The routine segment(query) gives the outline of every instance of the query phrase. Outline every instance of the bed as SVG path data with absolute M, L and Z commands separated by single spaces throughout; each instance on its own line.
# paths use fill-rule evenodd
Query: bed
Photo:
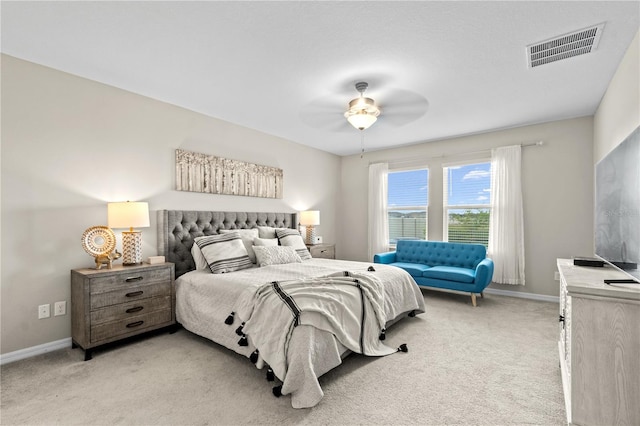
M 265 364 L 266 348 L 250 335 L 248 341 L 242 332 L 242 304 L 246 308 L 256 295 L 271 283 L 296 284 L 332 279 L 356 282 L 361 294 L 363 322 L 365 311 L 373 312 L 373 308 L 365 308 L 363 287 L 369 281 L 382 283 L 379 312 L 371 316 L 373 323 L 379 313 L 385 327 L 402 318 L 424 312 L 424 300 L 419 287 L 404 270 L 390 266 L 359 262 L 314 258 L 298 262 L 250 267 L 229 273 L 214 273 L 202 267 L 192 253 L 195 239 L 201 242 L 209 236 L 224 235 L 225 230 L 274 229 L 296 229 L 297 213 L 223 212 L 163 210 L 158 212 L 158 252 L 175 265 L 176 279 L 176 319 L 184 328 L 249 358 L 260 368 L 267 366 L 267 376 L 274 376 L 272 368 L 277 364 L 274 360 Z M 317 327 L 310 323 L 297 324 L 290 332 L 284 356 L 287 374 L 276 374 L 276 379 L 283 379 L 281 385 L 274 387 L 274 395 L 290 395 L 293 408 L 308 408 L 318 404 L 324 395 L 317 378 L 341 364 L 343 357 L 351 351 L 348 342 L 344 344 L 326 327 Z M 257 312 L 251 322 L 254 330 L 259 321 Z M 384 340 L 384 327 L 379 339 Z M 388 349 L 382 342 L 379 349 Z M 238 343 L 245 338 L 244 347 Z M 263 330 L 273 326 L 262 325 Z M 316 292 L 318 286 L 312 286 Z M 261 354 L 256 346 L 263 350 Z

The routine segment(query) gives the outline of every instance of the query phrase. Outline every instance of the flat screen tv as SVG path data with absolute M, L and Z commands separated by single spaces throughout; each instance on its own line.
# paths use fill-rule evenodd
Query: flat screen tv
M 598 257 L 627 274 L 635 283 L 640 283 L 640 271 L 637 266 L 640 262 L 640 126 L 596 165 L 595 212 L 595 253 Z

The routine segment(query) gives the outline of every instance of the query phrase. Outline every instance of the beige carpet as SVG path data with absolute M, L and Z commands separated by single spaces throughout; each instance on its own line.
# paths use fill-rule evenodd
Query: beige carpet
M 1 367 L 1 425 L 74 424 L 86 425 L 327 424 L 434 425 L 457 424 L 488 425 L 513 425 L 518 424 L 557 425 L 566 424 L 557 352 L 558 304 L 488 295 L 473 309 L 468 296 L 423 290 L 428 312 L 415 318 L 408 318 L 388 330 L 387 342 L 391 347 L 407 342 L 410 352 L 374 359 L 353 354 L 340 366 L 320 379 L 326 397 L 313 409 L 296 410 L 290 407 L 290 397 L 275 398 L 262 370 L 258 370 L 245 358 L 183 330 L 173 334 L 163 333 L 95 353 L 93 361 L 84 362 L 80 349 L 66 349 L 9 364 Z

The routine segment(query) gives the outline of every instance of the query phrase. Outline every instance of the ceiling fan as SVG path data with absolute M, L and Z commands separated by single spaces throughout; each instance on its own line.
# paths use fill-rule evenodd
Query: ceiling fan
M 376 123 L 376 132 L 405 125 L 417 120 L 426 114 L 429 104 L 425 97 L 415 92 L 390 87 L 380 84 L 370 87 L 368 82 L 361 80 L 357 80 L 355 88 L 359 95 L 356 99 L 349 95 L 346 89 L 353 86 L 340 85 L 340 89 L 324 96 L 316 98 L 301 108 L 300 117 L 303 122 L 313 128 L 333 132 L 346 132 L 356 130 L 365 130 Z M 375 95 L 368 97 L 363 94 L 368 90 L 375 90 Z

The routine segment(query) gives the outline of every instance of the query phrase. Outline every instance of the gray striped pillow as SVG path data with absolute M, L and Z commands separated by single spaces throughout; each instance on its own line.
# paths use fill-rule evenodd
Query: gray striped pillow
M 221 273 L 225 273 L 249 268 L 253 266 L 239 233 L 233 232 L 199 238 L 195 241 L 202 253 L 212 273 L 216 274 Z
M 288 246 L 293 247 L 301 259 L 304 260 L 313 259 L 309 252 L 300 234 L 297 230 L 289 229 L 281 229 L 277 228 L 275 231 L 281 246 Z

